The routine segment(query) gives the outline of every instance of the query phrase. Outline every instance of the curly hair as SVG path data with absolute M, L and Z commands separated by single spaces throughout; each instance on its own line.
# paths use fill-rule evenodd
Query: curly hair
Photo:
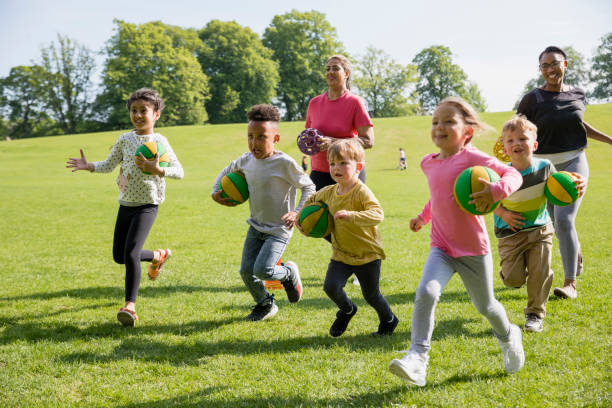
M 131 104 L 137 100 L 141 100 L 150 103 L 153 107 L 155 111 L 161 111 L 164 109 L 165 105 L 162 99 L 158 93 L 154 90 L 149 88 L 140 88 L 132 93 L 127 101 L 128 111 L 131 107 Z
M 280 122 L 280 114 L 278 108 L 272 105 L 268 104 L 259 104 L 253 106 L 247 113 L 247 117 L 248 121 L 263 121 Z

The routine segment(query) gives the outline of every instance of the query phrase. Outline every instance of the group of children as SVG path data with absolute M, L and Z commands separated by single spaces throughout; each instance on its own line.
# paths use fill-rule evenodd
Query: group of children
M 497 183 L 484 182 L 485 188 L 471 197 L 476 208 L 487 208 L 500 199 L 503 203 L 495 212 L 495 233 L 498 239 L 502 268 L 500 274 L 505 285 L 519 288 L 527 281 L 528 304 L 525 310 L 527 331 L 541 331 L 553 275 L 550 266 L 553 229 L 545 207 L 544 182 L 555 169 L 549 161 L 532 157 L 537 146 L 535 126 L 523 117 L 517 116 L 505 124 L 502 133 L 504 151 L 513 162 L 506 165 L 472 146 L 471 140 L 476 132 L 486 128 L 473 108 L 461 98 L 449 97 L 440 102 L 433 114 L 430 138 L 440 151 L 424 157 L 420 164 L 430 187 L 430 198 L 419 215 L 410 220 L 410 229 L 415 232 L 431 221 L 431 247 L 416 294 L 412 317 L 410 350 L 401 358 L 390 361 L 390 371 L 414 385 L 425 386 L 435 307 L 444 288 L 456 271 L 460 276 L 476 309 L 487 318 L 500 345 L 506 371 L 514 374 L 524 365 L 521 329 L 509 322 L 504 307 L 495 299 L 493 289 L 493 262 L 484 217 L 465 213 L 454 202 L 452 190 L 455 178 L 465 168 L 476 165 L 488 166 L 501 176 Z M 303 286 L 296 262 L 282 262 L 281 258 L 295 227 L 302 232 L 297 221 L 300 208 L 319 201 L 326 203 L 334 219 L 331 241 L 332 253 L 322 289 L 339 308 L 329 330 L 331 336 L 342 336 L 358 309 L 343 289 L 351 275 L 358 277 L 364 298 L 377 312 L 380 322 L 374 335 L 391 335 L 400 322 L 379 290 L 381 261 L 386 258 L 377 226 L 384 218 L 382 207 L 372 192 L 359 178 L 365 157 L 362 146 L 349 139 L 337 140 L 327 151 L 331 177 L 337 183 L 315 192 L 315 185 L 293 158 L 274 148 L 279 138 L 279 111 L 272 105 L 255 105 L 248 113 L 248 152 L 233 161 L 218 174 L 212 189 L 212 199 L 223 206 L 237 205 L 220 194 L 219 185 L 223 175 L 236 171 L 243 172 L 249 187 L 249 226 L 243 247 L 240 274 L 255 303 L 247 320 L 258 321 L 273 317 L 279 311 L 273 296 L 262 282 L 272 280 L 281 281 L 290 303 L 297 303 L 303 296 Z M 135 304 L 140 278 L 140 261 L 150 261 L 149 278 L 155 279 L 171 255 L 169 248 L 152 251 L 142 249 L 164 195 L 164 177 L 183 178 L 183 170 L 166 139 L 153 131 L 164 104 L 155 91 L 141 88 L 129 98 L 128 107 L 134 130 L 120 136 L 105 162 L 88 162 L 82 150 L 79 158 L 70 158 L 66 167 L 93 172 L 110 172 L 120 163 L 121 169 L 118 179 L 120 207 L 116 223 L 113 246 L 114 260 L 126 267 L 125 304 L 116 316 L 123 325 L 133 326 L 137 319 Z M 139 145 L 148 141 L 163 143 L 170 156 L 169 167 L 160 167 L 157 155 L 153 160 L 133 156 Z M 586 182 L 578 177 L 577 186 L 582 191 Z M 296 204 L 298 188 L 302 192 Z

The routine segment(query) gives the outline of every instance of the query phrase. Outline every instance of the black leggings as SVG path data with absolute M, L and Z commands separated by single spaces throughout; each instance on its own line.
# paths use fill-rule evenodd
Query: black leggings
M 149 250 L 143 250 L 142 248 L 150 230 L 156 218 L 158 210 L 158 206 L 153 204 L 149 204 L 141 206 L 135 207 L 120 206 L 117 217 L 114 234 L 113 249 L 113 257 L 115 262 L 119 264 L 125 264 L 126 273 L 125 278 L 125 301 L 135 302 L 137 297 L 141 278 L 141 261 L 152 261 L 154 257 L 154 252 Z
M 328 297 L 335 302 L 339 309 L 346 313 L 350 313 L 352 309 L 353 304 L 343 289 L 347 281 L 352 274 L 356 275 L 360 284 L 363 296 L 367 303 L 375 309 L 378 315 L 380 321 L 389 322 L 393 318 L 393 314 L 387 301 L 380 292 L 379 284 L 381 265 L 381 260 L 379 259 L 363 265 L 352 266 L 334 260 L 330 260 L 323 288 Z

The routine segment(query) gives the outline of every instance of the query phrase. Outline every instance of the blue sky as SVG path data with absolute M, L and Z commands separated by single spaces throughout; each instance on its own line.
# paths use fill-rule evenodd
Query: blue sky
M 100 50 L 113 33 L 114 18 L 136 23 L 160 20 L 165 23 L 185 27 L 202 28 L 209 20 L 236 21 L 261 35 L 274 16 L 296 9 L 301 11 L 316 10 L 324 13 L 351 55 L 359 55 L 370 45 L 383 50 L 399 63 L 407 64 L 424 48 L 434 45 L 446 45 L 452 50 L 454 62 L 461 66 L 471 80 L 477 83 L 491 111 L 510 110 L 528 80 L 538 75 L 537 58 L 540 51 L 548 45 L 571 46 L 588 58 L 592 56 L 602 36 L 612 31 L 612 0 L 500 1 L 480 1 L 476 0 L 450 1 L 329 0 L 325 1 L 231 0 L 215 1 L 201 0 L 147 1 L 133 2 L 121 0 L 91 1 L 61 0 L 0 0 L 0 77 L 6 76 L 13 66 L 30 64 L 40 56 L 40 48 L 55 40 L 57 33 L 67 36 L 95 51 Z M 98 60 L 99 69 L 103 59 Z

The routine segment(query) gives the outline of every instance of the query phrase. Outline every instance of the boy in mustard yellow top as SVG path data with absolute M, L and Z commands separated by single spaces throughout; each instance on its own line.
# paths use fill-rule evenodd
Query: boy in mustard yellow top
M 320 201 L 325 202 L 334 218 L 334 225 L 332 231 L 332 255 L 324 283 L 324 290 L 340 309 L 336 315 L 336 319 L 330 329 L 330 336 L 337 337 L 344 333 L 350 320 L 357 313 L 357 307 L 348 297 L 343 288 L 350 276 L 354 274 L 358 278 L 364 298 L 377 312 L 380 322 L 378 329 L 373 335 L 391 335 L 399 322 L 398 318 L 393 314 L 388 303 L 379 290 L 381 262 L 385 255 L 377 226 L 384 218 L 383 211 L 378 201 L 369 188 L 358 179 L 359 173 L 363 167 L 365 154 L 361 145 L 349 139 L 342 139 L 332 144 L 328 150 L 327 157 L 330 164 L 330 175 L 337 184 L 324 187 L 308 199 L 304 206 Z

